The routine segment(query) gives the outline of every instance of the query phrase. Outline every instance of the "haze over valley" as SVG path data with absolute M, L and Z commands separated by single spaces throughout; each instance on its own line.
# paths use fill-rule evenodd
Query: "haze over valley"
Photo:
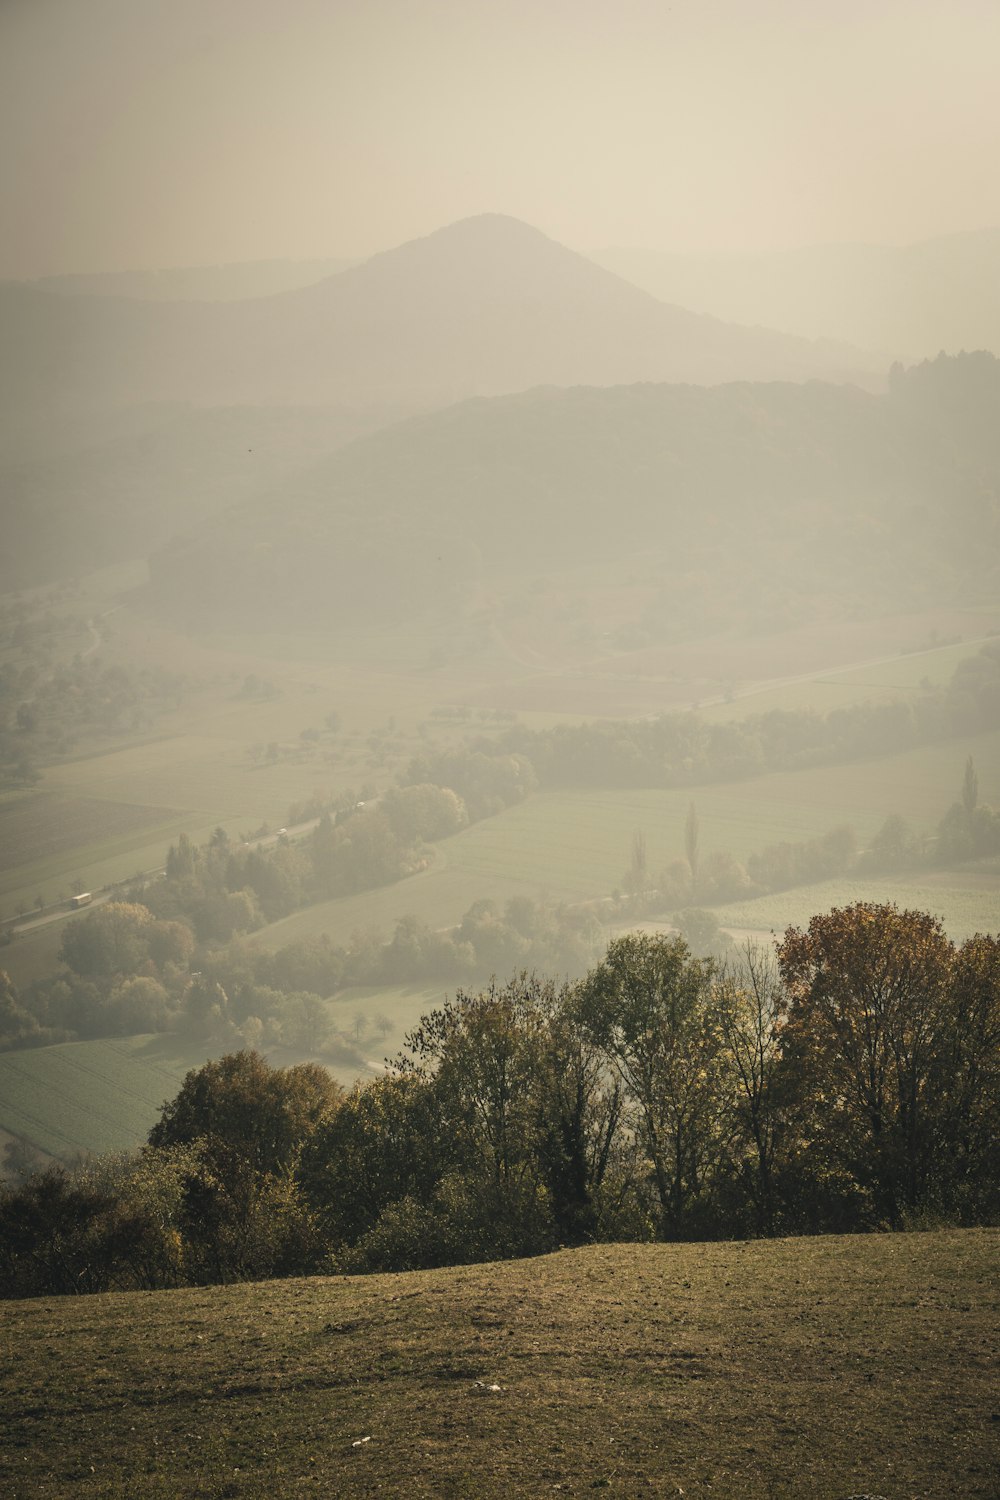
M 1000 1014 L 1000 356 L 997 17 L 989 6 L 759 4 L 431 4 L 160 0 L 41 0 L 0 11 L 0 185 L 11 212 L 0 269 L 0 1280 L 5 1297 L 421 1270 L 572 1250 L 571 1277 L 604 1254 L 643 1279 L 634 1241 L 786 1240 L 782 1255 L 823 1234 L 821 1291 L 862 1232 L 934 1230 L 933 1253 L 970 1287 L 995 1231 Z M 726 1445 L 677 1458 L 681 1492 L 796 1493 L 784 1426 L 744 1474 Z M 818 1493 L 871 1493 L 918 1469 L 912 1454 L 821 1439 L 803 1386 Z M 920 1471 L 985 1498 L 992 1439 L 968 1416 L 961 1462 L 929 1436 Z M 455 1378 L 499 1412 L 518 1371 L 495 1378 L 470 1345 Z M 626 1496 L 669 1472 L 646 1446 L 607 1486 Z M 241 1466 L 170 1449 L 187 1485 Z M 359 1411 L 336 1441 L 360 1465 L 374 1442 Z M 948 1341 L 893 1294 L 906 1339 Z M 339 1462 L 316 1468 L 339 1494 L 370 1493 Z M 854 1293 L 839 1284 L 845 1345 L 860 1348 Z M 921 1412 L 917 1393 L 884 1362 L 885 1386 Z M 962 1343 L 957 1379 L 978 1392 L 979 1366 Z M 452 1433 L 438 1457 L 464 1494 Z

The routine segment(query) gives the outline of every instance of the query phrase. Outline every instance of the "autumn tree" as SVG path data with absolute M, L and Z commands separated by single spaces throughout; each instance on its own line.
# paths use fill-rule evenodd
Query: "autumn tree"
M 632 933 L 611 942 L 604 959 L 579 986 L 579 1016 L 590 1038 L 605 1052 L 637 1114 L 637 1130 L 648 1161 L 655 1190 L 661 1235 L 672 1237 L 689 1230 L 689 1211 L 702 1195 L 719 1159 L 725 1107 L 720 1031 L 710 1003 L 714 967 L 711 961 L 694 959 L 680 938 Z
M 779 967 L 790 1001 L 784 1065 L 796 1082 L 813 1130 L 820 1132 L 831 1153 L 868 1195 L 874 1220 L 896 1226 L 904 1213 L 925 1201 L 935 1165 L 934 1079 L 950 1028 L 949 989 L 954 951 L 939 922 L 928 914 L 869 903 L 859 903 L 814 917 L 805 931 L 789 927 L 778 951 Z
M 202 1167 L 187 1180 L 183 1217 L 185 1234 L 191 1245 L 192 1279 L 216 1281 L 283 1274 L 308 1268 L 315 1246 L 309 1215 L 296 1189 L 295 1171 L 304 1143 L 340 1101 L 341 1090 L 325 1069 L 313 1063 L 272 1069 L 258 1053 L 245 1051 L 221 1058 L 187 1074 L 179 1094 L 163 1107 L 160 1119 L 148 1134 L 151 1147 L 198 1146 Z
M 735 1111 L 741 1134 L 735 1169 L 746 1184 L 757 1232 L 768 1234 L 774 1231 L 778 1207 L 775 1177 L 778 1153 L 786 1114 L 782 1108 L 781 1049 L 786 1003 L 784 989 L 773 952 L 747 942 L 739 954 L 725 963 L 716 983 L 714 1003 L 728 1068 L 735 1082 Z
M 59 958 L 76 973 L 85 976 L 108 976 L 119 973 L 135 973 L 149 955 L 149 941 L 154 919 L 150 912 L 143 904 L 124 902 L 108 902 L 85 916 L 68 924 L 59 951 Z
M 935 1084 L 941 1159 L 940 1174 L 941 1196 L 957 1215 L 968 1222 L 995 1222 L 1000 1211 L 1000 1177 L 997 1144 L 1000 1139 L 1000 937 L 978 934 L 961 945 L 955 957 L 949 993 L 949 1027 L 939 1055 Z

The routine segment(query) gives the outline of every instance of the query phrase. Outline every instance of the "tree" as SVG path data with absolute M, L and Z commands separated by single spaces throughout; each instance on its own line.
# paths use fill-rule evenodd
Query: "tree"
M 537 1150 L 550 1201 L 556 1236 L 560 1244 L 572 1245 L 595 1239 L 603 1226 L 614 1231 L 617 1205 L 608 1202 L 603 1190 L 610 1179 L 619 1197 L 633 1185 L 631 1171 L 622 1172 L 621 1125 L 625 1108 L 620 1080 L 609 1070 L 604 1057 L 580 1023 L 573 990 L 545 988 L 541 996 L 546 1020 L 538 1056 L 537 1097 Z
M 153 916 L 146 907 L 136 903 L 110 902 L 68 924 L 59 951 L 59 958 L 76 973 L 85 976 L 108 976 L 124 973 L 135 973 L 149 956 L 149 940 L 153 925 Z
M 645 834 L 640 830 L 635 830 L 632 839 L 630 865 L 624 880 L 625 889 L 630 895 L 641 896 L 649 886 L 647 849 Z
M 815 1128 L 820 1129 L 832 1153 L 869 1195 L 874 1221 L 898 1225 L 904 1212 L 925 1202 L 934 1167 L 933 1079 L 949 1023 L 947 998 L 954 951 L 937 920 L 927 914 L 868 902 L 814 916 L 806 931 L 789 928 L 778 950 L 779 968 L 790 999 L 786 1065 L 795 1072 Z
M 1000 937 L 978 934 L 963 943 L 956 954 L 949 994 L 949 1024 L 934 1083 L 943 1160 L 939 1173 L 949 1206 L 967 1222 L 995 1222 L 1000 1209 L 1000 1175 L 997 1158 L 997 1143 L 1000 1138 Z
M 604 1050 L 638 1112 L 638 1129 L 649 1162 L 656 1195 L 661 1235 L 671 1238 L 686 1231 L 690 1209 L 703 1192 L 719 1159 L 720 1127 L 724 1111 L 721 1098 L 721 1037 L 710 1007 L 713 962 L 693 959 L 682 938 L 630 933 L 612 942 L 603 961 L 581 983 L 578 1002 L 580 1019 L 591 1039 Z
M 693 800 L 689 805 L 685 826 L 684 840 L 685 844 L 685 853 L 691 873 L 691 888 L 693 897 L 697 889 L 698 880 L 699 844 L 699 821 Z
M 391 1205 L 408 1198 L 424 1206 L 430 1203 L 439 1181 L 456 1160 L 456 1141 L 442 1126 L 440 1105 L 431 1082 L 410 1073 L 380 1077 L 353 1089 L 334 1112 L 326 1116 L 304 1146 L 297 1174 L 310 1209 L 316 1214 L 324 1240 L 329 1247 L 354 1246 L 375 1227 L 382 1213 Z
M 153 1148 L 197 1145 L 201 1166 L 186 1182 L 182 1217 L 185 1236 L 191 1246 L 194 1279 L 216 1281 L 282 1274 L 309 1268 L 315 1247 L 311 1223 L 296 1186 L 295 1171 L 306 1141 L 337 1107 L 343 1094 L 326 1069 L 312 1063 L 272 1069 L 258 1053 L 243 1051 L 222 1058 L 188 1074 L 177 1097 L 166 1104 L 148 1139 Z
M 962 791 L 962 804 L 967 822 L 971 830 L 978 801 L 978 778 L 971 754 L 967 760 L 964 772 Z
M 460 1259 L 536 1253 L 551 1243 L 548 1218 L 538 1170 L 536 1086 L 545 1010 L 552 988 L 524 973 L 502 986 L 495 983 L 477 994 L 459 993 L 422 1019 L 420 1025 L 405 1037 L 406 1051 L 396 1062 L 401 1069 L 432 1080 L 442 1117 L 458 1148 L 463 1165 L 461 1189 L 452 1204 L 462 1223 Z
M 342 1091 L 326 1069 L 310 1062 L 286 1068 L 272 1068 L 260 1054 L 246 1050 L 223 1057 L 187 1074 L 178 1095 L 163 1106 L 159 1120 L 148 1133 L 152 1146 L 186 1145 L 204 1139 L 210 1150 L 231 1150 L 260 1172 L 280 1172 L 292 1167 L 305 1140 L 342 1098 Z
M 784 1119 L 781 1103 L 781 1048 L 782 1028 L 787 1006 L 774 953 L 747 942 L 739 956 L 726 962 L 716 985 L 715 1000 L 724 1050 L 736 1081 L 736 1117 L 741 1128 L 742 1147 L 748 1155 L 735 1164 L 748 1187 L 758 1233 L 773 1233 L 776 1216 L 775 1166 Z

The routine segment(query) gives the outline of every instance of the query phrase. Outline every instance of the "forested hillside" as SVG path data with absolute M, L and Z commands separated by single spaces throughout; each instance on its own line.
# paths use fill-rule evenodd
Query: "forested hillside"
M 933 600 L 992 596 L 997 584 L 999 471 L 994 417 L 1000 406 L 1000 364 L 989 355 L 970 355 L 893 373 L 892 391 L 884 397 L 827 385 L 638 386 L 537 392 L 463 405 L 383 431 L 152 557 L 152 597 L 159 609 L 205 624 L 219 619 L 278 618 L 312 624 L 372 617 L 397 618 L 436 608 L 467 615 L 483 607 L 477 589 L 507 588 L 542 574 L 601 569 L 606 583 L 652 591 L 647 613 L 665 640 L 692 629 L 814 618 L 825 613 L 925 606 Z

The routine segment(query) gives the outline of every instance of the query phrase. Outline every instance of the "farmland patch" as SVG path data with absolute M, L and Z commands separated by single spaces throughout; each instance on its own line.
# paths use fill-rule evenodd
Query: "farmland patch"
M 714 913 L 722 927 L 740 934 L 782 934 L 789 925 L 806 927 L 812 916 L 857 902 L 894 903 L 902 908 L 925 911 L 939 918 L 949 936 L 958 943 L 978 932 L 1000 933 L 1000 873 L 988 874 L 963 869 L 876 877 L 853 877 L 811 885 L 714 908 Z
M 61 796 L 42 791 L 22 799 L 0 802 L 0 872 L 75 849 L 80 846 L 133 833 L 139 830 L 165 824 L 179 816 L 172 808 L 83 796 Z

